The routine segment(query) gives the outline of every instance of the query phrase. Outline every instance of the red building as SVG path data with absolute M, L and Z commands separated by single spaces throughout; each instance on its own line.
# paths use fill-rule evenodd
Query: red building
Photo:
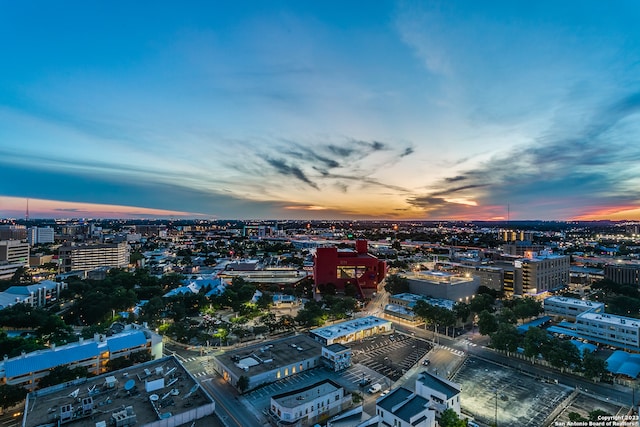
M 371 297 L 373 293 L 377 291 L 378 284 L 383 280 L 386 274 L 386 263 L 369 254 L 366 240 L 356 240 L 356 250 L 339 250 L 335 247 L 325 248 L 317 248 L 314 261 L 314 273 L 315 289 L 321 289 L 327 286 L 335 286 L 337 292 L 344 292 L 345 287 L 349 284 L 355 285 L 359 296 L 366 298 Z

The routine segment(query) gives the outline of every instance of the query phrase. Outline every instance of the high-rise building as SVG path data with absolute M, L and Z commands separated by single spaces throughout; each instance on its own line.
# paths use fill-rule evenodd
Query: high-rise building
M 27 235 L 27 239 L 30 245 L 50 243 L 54 243 L 54 229 L 50 227 L 32 227 L 28 229 Z
M 525 258 L 520 259 L 514 263 L 516 268 L 521 270 L 521 281 L 516 281 L 514 288 L 514 294 L 519 295 L 531 294 L 536 294 L 561 288 L 569 284 L 570 256 L 558 255 L 543 251 L 542 253 L 529 252 L 525 254 Z
M 6 262 L 10 264 L 20 264 L 24 266 L 28 266 L 29 260 L 29 244 L 18 240 L 2 240 L 0 243 L 0 262 Z
M 23 225 L 4 224 L 0 226 L 0 240 L 22 240 L 26 239 L 27 233 L 27 228 Z
M 126 241 L 121 243 L 85 244 L 80 244 L 66 243 L 59 248 L 59 271 L 62 273 L 79 270 L 92 270 L 101 267 L 107 267 L 122 268 L 128 266 L 129 262 L 129 249 Z

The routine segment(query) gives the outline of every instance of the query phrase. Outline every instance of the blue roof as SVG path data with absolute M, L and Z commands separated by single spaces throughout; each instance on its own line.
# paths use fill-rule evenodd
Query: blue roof
M 585 343 L 581 341 L 577 340 L 571 340 L 570 342 L 576 346 L 580 352 L 581 356 L 584 356 L 585 352 L 587 352 L 587 351 L 592 353 L 596 351 L 597 347 L 596 345 L 589 343 Z
M 30 353 L 23 357 L 19 357 L 7 360 L 4 362 L 6 377 L 11 378 L 56 367 L 87 359 L 98 356 L 100 352 L 97 343 L 92 341 L 81 345 L 73 345 L 65 346 L 55 350 L 47 350 Z
M 606 361 L 608 370 L 615 374 L 621 374 L 633 378 L 637 378 L 640 373 L 640 355 L 628 353 L 624 351 L 618 350 L 613 353 Z
M 107 344 L 108 348 L 111 353 L 120 351 L 129 348 L 140 347 L 138 346 L 146 345 L 147 339 L 142 331 L 136 331 L 136 332 L 125 334 L 119 335 L 112 337 L 107 338 Z
M 518 332 L 523 333 L 527 331 L 530 327 L 538 327 L 550 321 L 551 321 L 551 317 L 547 316 L 543 316 L 543 317 L 533 320 L 527 323 L 525 323 L 517 327 Z

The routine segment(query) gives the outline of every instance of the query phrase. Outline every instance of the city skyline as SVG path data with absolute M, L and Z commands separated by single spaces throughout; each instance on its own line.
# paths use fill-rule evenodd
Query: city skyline
M 640 219 L 638 120 L 640 109 L 640 32 L 636 25 L 640 7 L 635 1 L 616 2 L 615 8 L 601 2 L 371 2 L 222 2 L 90 4 L 72 1 L 61 4 L 38 2 L 4 4 L 0 22 L 5 66 L 0 69 L 0 217 L 24 217 L 28 198 L 31 217 L 169 217 L 280 219 L 555 220 Z

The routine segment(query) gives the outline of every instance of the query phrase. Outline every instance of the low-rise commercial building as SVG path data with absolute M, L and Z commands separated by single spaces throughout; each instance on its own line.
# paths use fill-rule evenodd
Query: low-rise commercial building
M 310 336 L 315 340 L 326 346 L 336 343 L 347 343 L 363 339 L 374 335 L 392 332 L 392 323 L 388 320 L 373 316 L 366 317 L 349 320 L 332 325 L 310 330 Z
M 269 409 L 270 421 L 272 425 L 298 427 L 310 426 L 320 423 L 352 406 L 352 398 L 351 394 L 346 393 L 344 387 L 328 379 L 300 389 L 272 396 Z
M 320 366 L 321 351 L 322 345 L 305 335 L 296 335 L 223 353 L 214 357 L 213 362 L 215 370 L 228 382 L 242 392 L 253 389 L 263 384 L 267 384 Z
M 341 371 L 350 367 L 352 358 L 352 352 L 350 348 L 338 343 L 335 343 L 322 348 L 322 363 L 334 371 Z
M 423 371 L 416 380 L 416 394 L 427 398 L 430 402 L 430 408 L 434 409 L 438 420 L 441 416 L 443 411 L 447 409 L 452 409 L 459 415 L 461 414 L 460 401 L 460 396 L 461 390 L 460 385 L 446 379 L 433 374 L 427 371 Z

